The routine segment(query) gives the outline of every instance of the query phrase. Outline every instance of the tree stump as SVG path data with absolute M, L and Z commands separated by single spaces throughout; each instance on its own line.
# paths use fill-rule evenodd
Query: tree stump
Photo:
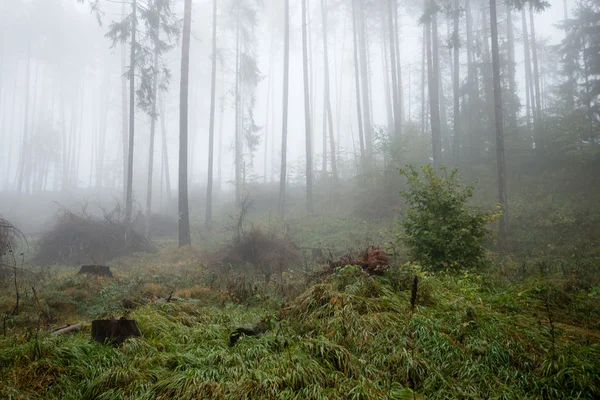
M 102 343 L 120 344 L 130 337 L 139 337 L 141 334 L 135 320 L 125 319 L 127 318 L 123 317 L 117 320 L 113 319 L 109 320 L 93 320 L 91 329 L 92 337 L 95 340 Z
M 96 265 L 82 265 L 78 274 L 90 274 L 98 276 L 111 277 L 112 279 L 113 275 L 108 266 Z

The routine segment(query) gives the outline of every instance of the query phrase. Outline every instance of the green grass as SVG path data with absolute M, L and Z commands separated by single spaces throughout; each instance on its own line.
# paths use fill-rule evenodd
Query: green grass
M 251 296 L 232 302 L 225 285 L 212 284 L 206 271 L 181 278 L 182 269 L 169 273 L 135 264 L 128 272 L 117 269 L 116 281 L 86 282 L 63 271 L 52 277 L 40 296 L 45 300 L 50 292 L 65 293 L 70 288 L 86 288 L 93 296 L 81 301 L 70 317 L 91 318 L 101 306 L 118 313 L 121 295 L 144 297 L 142 289 L 150 283 L 181 286 L 205 285 L 202 298 L 171 302 L 149 301 L 130 312 L 144 335 L 117 348 L 93 342 L 88 331 L 60 336 L 14 326 L 0 342 L 0 398 L 17 399 L 271 399 L 538 398 L 560 399 L 593 398 L 600 396 L 600 330 L 592 321 L 600 316 L 600 303 L 593 292 L 569 292 L 558 280 L 536 276 L 506 285 L 485 276 L 464 274 L 459 276 L 423 274 L 409 264 L 395 269 L 385 277 L 369 277 L 349 267 L 295 295 L 283 296 L 282 287 L 301 289 L 302 281 L 290 272 L 282 283 L 258 284 Z M 261 336 L 245 337 L 235 347 L 229 347 L 229 333 L 237 327 L 255 324 L 267 320 L 271 329 Z M 415 312 L 410 311 L 410 277 L 415 273 L 421 277 Z M 544 301 L 551 289 L 554 300 L 549 315 Z M 588 307 L 589 316 L 582 320 L 578 310 Z M 553 318 L 554 329 L 552 333 L 548 318 Z

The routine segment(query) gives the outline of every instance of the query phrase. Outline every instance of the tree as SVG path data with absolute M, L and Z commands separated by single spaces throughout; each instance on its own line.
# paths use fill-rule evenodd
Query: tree
M 321 8 L 323 27 L 324 66 L 324 86 L 325 96 L 324 100 L 326 111 L 328 125 L 332 173 L 334 182 L 337 182 L 338 177 L 336 161 L 335 143 L 334 139 L 333 120 L 331 108 L 330 89 L 330 85 L 329 66 L 327 33 L 328 29 L 327 14 L 325 0 L 321 0 Z M 325 151 L 326 147 L 324 145 L 324 159 L 325 157 Z
M 306 0 L 302 0 L 302 36 L 303 58 L 304 99 L 305 111 L 305 137 L 306 159 L 306 209 L 309 214 L 313 212 L 313 196 L 312 191 L 313 187 L 312 174 L 312 153 L 311 130 L 310 99 L 309 85 L 308 68 L 307 28 L 307 13 Z
M 211 94 L 210 116 L 209 129 L 208 169 L 207 196 L 207 200 L 205 222 L 206 229 L 211 229 L 212 221 L 213 174 L 214 154 L 214 136 L 215 114 L 216 88 L 217 52 L 217 0 L 213 0 L 213 9 L 212 54 Z
M 496 144 L 498 200 L 502 208 L 503 213 L 499 221 L 500 235 L 502 239 L 506 238 L 509 229 L 508 224 L 507 202 L 506 183 L 504 149 L 504 134 L 500 70 L 500 61 L 498 37 L 496 0 L 490 0 L 490 18 L 491 28 L 492 50 L 493 81 L 494 91 L 495 127 Z
M 179 224 L 179 247 L 191 245 L 188 196 L 188 134 L 188 102 L 189 80 L 189 62 L 190 46 L 191 24 L 192 4 L 192 0 L 185 0 L 184 7 L 183 33 L 181 67 L 180 98 L 180 132 L 179 155 L 179 198 L 178 202 Z
M 281 168 L 280 177 L 279 204 L 279 209 L 280 217 L 283 221 L 285 214 L 285 210 L 287 167 L 287 141 L 288 119 L 289 85 L 289 59 L 290 47 L 289 4 L 289 0 L 285 0 L 284 19 L 284 59 L 283 82 L 283 105 L 282 128 Z

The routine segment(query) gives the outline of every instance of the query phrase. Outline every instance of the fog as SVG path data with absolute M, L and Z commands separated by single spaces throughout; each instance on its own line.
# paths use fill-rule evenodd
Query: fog
M 126 202 L 124 187 L 128 127 L 130 35 L 114 44 L 107 35 L 113 22 L 118 22 L 131 12 L 132 1 L 1 0 L 0 11 L 0 187 L 3 199 L 0 203 L 0 215 L 27 214 L 22 208 L 24 195 L 45 199 L 35 207 L 53 209 L 53 201 L 81 204 L 103 198 Z M 284 52 L 284 1 L 217 0 L 217 53 L 214 160 L 215 195 L 221 203 L 236 201 L 235 135 L 236 129 L 236 54 L 240 54 L 240 124 L 242 133 L 241 193 L 254 184 L 280 181 Z M 387 1 L 356 1 L 358 28 L 364 34 L 367 82 L 361 82 L 362 114 L 370 113 L 370 122 L 363 116 L 365 146 L 387 146 L 380 138 L 411 135 L 426 137 L 431 128 L 427 83 L 429 75 L 423 52 L 423 2 L 409 1 L 399 3 L 397 17 L 399 115 L 402 123 L 393 127 L 390 66 Z M 324 100 L 324 60 L 322 4 L 326 10 L 333 140 L 340 180 L 348 182 L 361 173 L 355 72 L 352 1 L 334 0 L 322 1 L 312 0 L 307 3 L 307 37 L 310 116 L 313 156 L 312 168 L 317 184 L 331 174 L 332 164 Z M 208 170 L 208 143 L 211 100 L 212 2 L 193 0 L 192 11 L 189 82 L 189 111 L 188 179 L 191 193 L 205 193 Z M 157 211 L 169 208 L 165 181 L 170 180 L 172 198 L 177 198 L 180 123 L 181 35 L 161 36 L 166 46 L 159 58 L 171 75 L 167 82 L 161 72 L 157 97 L 152 194 Z M 301 0 L 291 0 L 290 5 L 290 46 L 287 184 L 302 187 L 306 185 L 306 150 L 302 50 Z M 545 107 L 560 79 L 556 46 L 565 36 L 557 26 L 565 17 L 562 1 L 553 0 L 545 10 L 533 13 L 542 86 L 542 101 Z M 452 2 L 440 2 L 437 20 L 442 129 L 444 157 L 449 157 L 453 134 L 452 15 Z M 141 92 L 152 93 L 152 87 L 141 88 L 141 71 L 136 71 L 135 140 L 133 166 L 133 197 L 144 212 L 147 196 L 151 118 L 149 110 L 139 106 Z M 521 14 L 515 5 L 512 10 L 514 41 L 507 51 L 506 5 L 498 1 L 498 26 L 501 58 L 505 65 L 508 51 L 513 51 L 519 126 L 526 126 L 526 81 Z M 475 62 L 491 63 L 489 42 L 489 2 L 470 1 Z M 459 61 L 461 86 L 466 81 L 468 63 L 465 9 L 461 4 Z M 172 9 L 171 23 L 181 31 L 184 1 L 162 1 Z M 388 160 L 380 153 L 373 156 L 372 167 L 385 168 Z M 142 41 L 148 39 L 150 29 L 141 22 L 137 29 Z M 145 74 L 153 74 L 152 54 L 145 54 Z M 492 78 L 482 69 L 480 80 L 482 94 Z M 518 150 L 537 147 L 531 140 L 517 143 Z M 463 114 L 473 113 L 466 108 L 464 91 L 459 94 Z M 485 151 L 493 151 L 494 142 L 482 145 Z M 464 125 L 460 128 L 464 137 L 471 134 Z M 508 104 L 503 104 L 505 115 L 510 113 Z M 422 150 L 404 148 L 410 154 Z M 192 201 L 190 208 L 203 208 Z M 141 10 L 149 5 L 139 0 Z M 486 121 L 479 125 L 487 132 Z

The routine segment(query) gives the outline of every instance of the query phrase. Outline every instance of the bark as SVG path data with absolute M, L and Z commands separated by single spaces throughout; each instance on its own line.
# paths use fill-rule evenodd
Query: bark
M 284 220 L 285 214 L 286 187 L 287 171 L 287 145 L 288 113 L 289 91 L 289 70 L 290 36 L 289 0 L 284 0 L 284 57 L 283 82 L 283 99 L 282 134 L 281 160 L 280 177 L 279 204 L 279 211 L 281 220 Z
M 365 161 L 365 152 L 363 124 L 361 101 L 360 76 L 360 70 L 358 52 L 359 52 L 357 24 L 357 20 L 355 0 L 352 0 L 353 24 L 353 45 L 354 49 L 353 53 L 354 59 L 355 85 L 356 95 L 357 113 L 359 137 L 360 151 L 361 158 L 360 161 L 360 167 L 364 169 Z
M 29 122 L 29 101 L 30 85 L 31 63 L 31 40 L 28 41 L 27 60 L 25 90 L 25 111 L 22 143 L 17 184 L 17 191 L 20 195 L 23 189 L 23 181 L 27 156 Z
M 467 67 L 468 97 L 468 127 L 469 143 L 471 160 L 475 159 L 476 149 L 474 138 L 475 124 L 475 107 L 479 94 L 477 78 L 477 71 L 474 64 L 473 35 L 472 8 L 470 0 L 465 0 L 466 28 Z
M 154 159 L 155 143 L 155 135 L 157 115 L 157 101 L 158 79 L 159 79 L 158 72 L 159 55 L 158 42 L 160 35 L 160 31 L 157 31 L 156 38 L 154 58 L 154 73 L 153 88 L 152 103 L 151 118 L 150 135 L 148 167 L 147 192 L 146 217 L 145 224 L 146 237 L 150 237 L 151 224 L 152 204 L 153 180 Z
M 533 85 L 531 63 L 531 55 L 529 43 L 529 39 L 526 16 L 525 12 L 525 8 L 522 8 L 521 13 L 524 48 L 524 59 L 526 91 L 526 110 L 527 124 L 530 133 L 531 131 L 532 112 L 533 112 L 534 124 L 536 124 L 535 117 L 535 99 Z
M 131 221 L 133 202 L 133 168 L 134 146 L 135 111 L 135 56 L 137 21 L 137 0 L 133 0 L 132 7 L 132 30 L 131 37 L 132 39 L 130 55 L 130 69 L 129 78 L 130 82 L 129 105 L 129 128 L 127 180 L 126 201 L 126 221 Z
M 96 176 L 95 180 L 96 188 L 101 189 L 103 185 L 104 171 L 104 163 L 106 151 L 106 136 L 108 121 L 108 113 L 110 98 L 110 90 L 106 90 L 109 86 L 110 77 L 109 73 L 110 69 L 105 66 L 105 72 L 104 83 L 106 92 L 103 104 L 98 141 L 98 154 L 96 162 Z
M 455 0 L 454 18 L 453 25 L 453 85 L 453 101 L 454 105 L 453 126 L 453 146 L 454 164 L 458 165 L 460 158 L 460 112 L 459 85 L 460 73 L 459 52 L 460 46 L 459 27 L 460 5 L 458 0 Z
M 359 46 L 359 55 L 362 85 L 362 89 L 364 132 L 365 152 L 365 158 L 367 165 L 370 165 L 372 157 L 372 128 L 370 94 L 367 54 L 366 35 L 364 23 L 365 23 L 363 4 L 361 0 L 353 0 L 358 3 L 357 16 L 357 22 Z
M 394 24 L 394 6 L 391 4 L 397 0 L 388 0 L 388 8 L 387 12 L 388 16 L 388 32 L 390 44 L 390 59 L 392 82 L 392 86 L 394 121 L 394 131 L 390 138 L 393 138 L 397 141 L 400 135 L 401 116 L 400 113 L 398 85 L 397 74 L 396 47 L 396 38 Z
M 492 49 L 493 82 L 494 96 L 495 123 L 496 145 L 497 167 L 498 200 L 502 208 L 503 214 L 499 221 L 500 235 L 501 239 L 505 239 L 508 232 L 508 217 L 505 168 L 504 147 L 503 111 L 502 107 L 500 67 L 498 38 L 497 21 L 496 0 L 490 0 L 490 19 L 491 27 Z
M 332 111 L 331 107 L 330 90 L 329 60 L 328 53 L 328 27 L 327 14 L 325 0 L 321 0 L 321 8 L 323 24 L 323 36 L 324 58 L 324 76 L 325 104 L 328 126 L 332 174 L 334 182 L 337 182 L 338 178 L 336 159 L 336 154 L 334 136 Z M 324 147 L 324 155 L 325 151 L 326 147 Z
M 404 121 L 404 108 L 403 91 L 402 70 L 401 63 L 400 40 L 400 30 L 398 10 L 397 0 L 393 0 L 394 33 L 395 39 L 394 41 L 396 49 L 396 64 L 397 82 L 398 108 L 399 120 L 396 124 L 398 128 L 397 133 L 397 137 L 401 136 L 402 130 L 402 125 Z
M 434 63 L 433 48 L 433 44 L 437 31 L 434 27 L 435 23 L 435 19 L 432 19 L 426 23 L 427 27 L 427 38 L 426 38 L 428 73 L 429 104 L 432 136 L 432 148 L 434 169 L 438 169 L 441 163 L 441 128 L 439 104 L 439 87 L 437 67 Z
M 167 135 L 165 123 L 165 113 L 166 113 L 164 96 L 161 96 L 160 105 L 161 103 L 161 108 L 159 117 L 161 121 L 162 152 L 165 183 L 165 189 L 167 193 L 167 200 L 170 204 L 172 200 L 172 193 L 170 176 L 170 172 L 168 150 Z
M 381 44 L 382 61 L 384 81 L 384 91 L 386 108 L 387 124 L 387 130 L 390 136 L 394 130 L 393 101 L 393 96 L 391 93 L 390 88 L 394 89 L 390 81 L 390 69 L 388 55 L 388 25 L 385 17 L 388 13 L 387 8 L 387 2 L 390 0 L 380 0 L 381 12 L 381 35 L 382 39 Z
M 213 177 L 214 155 L 214 137 L 215 115 L 216 91 L 217 56 L 217 0 L 213 0 L 213 7 L 212 54 L 211 92 L 211 99 L 209 129 L 208 169 L 207 196 L 207 200 L 205 220 L 205 227 L 210 230 L 212 226 Z
M 516 67 L 515 60 L 514 37 L 512 15 L 511 7 L 509 3 L 506 4 L 507 26 L 508 66 L 509 84 L 509 124 L 510 130 L 514 132 L 517 127 L 517 106 L 516 101 L 517 97 L 516 92 Z
M 189 215 L 188 192 L 188 114 L 189 68 L 190 42 L 192 5 L 192 0 L 185 0 L 184 11 L 181 68 L 180 97 L 180 132 L 179 155 L 179 183 L 178 188 L 179 194 L 178 203 L 179 225 L 179 247 L 187 246 L 191 245 Z
M 486 102 L 486 109 L 488 122 L 487 131 L 489 134 L 488 139 L 491 144 L 494 138 L 493 135 L 495 124 L 495 114 L 494 103 L 492 62 L 490 59 L 490 51 L 488 39 L 489 33 L 488 18 L 484 9 L 481 10 L 481 15 L 483 23 L 483 31 L 484 33 L 482 38 L 483 42 L 483 71 L 482 71 L 484 83 L 484 87 Z
M 308 67 L 307 29 L 307 15 L 306 0 L 302 0 L 302 36 L 303 58 L 304 97 L 305 113 L 305 134 L 306 156 L 306 209 L 309 214 L 313 214 L 312 175 L 312 156 L 311 125 L 310 102 Z
M 540 151 L 544 149 L 545 144 L 542 137 L 543 133 L 543 124 L 541 106 L 540 83 L 540 77 L 538 63 L 537 44 L 535 30 L 533 11 L 533 7 L 530 3 L 529 12 L 531 35 L 531 49 L 533 64 L 533 80 L 535 91 L 534 114 L 534 120 L 538 120 L 534 124 L 536 150 Z
M 126 61 L 127 53 L 125 44 L 121 44 L 121 69 L 123 72 L 121 79 L 121 92 L 122 132 L 122 140 L 121 144 L 123 169 L 122 182 L 123 193 L 122 196 L 122 201 L 125 202 L 127 197 L 127 185 L 126 185 L 128 173 L 127 154 L 128 156 L 128 138 L 129 134 L 128 121 L 129 120 L 127 104 L 127 77 L 124 72 L 126 69 Z M 125 15 L 125 3 L 122 4 L 122 14 Z
M 240 84 L 241 86 L 240 77 L 240 42 L 241 38 L 240 19 L 240 8 L 238 5 L 237 14 L 236 43 L 236 61 L 235 72 L 236 76 L 235 87 L 235 179 L 236 185 L 235 183 L 236 202 L 241 202 L 242 168 L 242 141 L 240 127 L 241 101 Z
M 428 28 L 428 24 L 423 24 L 422 50 L 421 75 L 421 129 L 423 134 L 425 134 L 427 130 L 426 127 L 426 93 L 425 88 L 427 84 L 426 79 L 427 54 L 426 47 L 428 46 L 427 41 L 427 36 L 426 31 Z

